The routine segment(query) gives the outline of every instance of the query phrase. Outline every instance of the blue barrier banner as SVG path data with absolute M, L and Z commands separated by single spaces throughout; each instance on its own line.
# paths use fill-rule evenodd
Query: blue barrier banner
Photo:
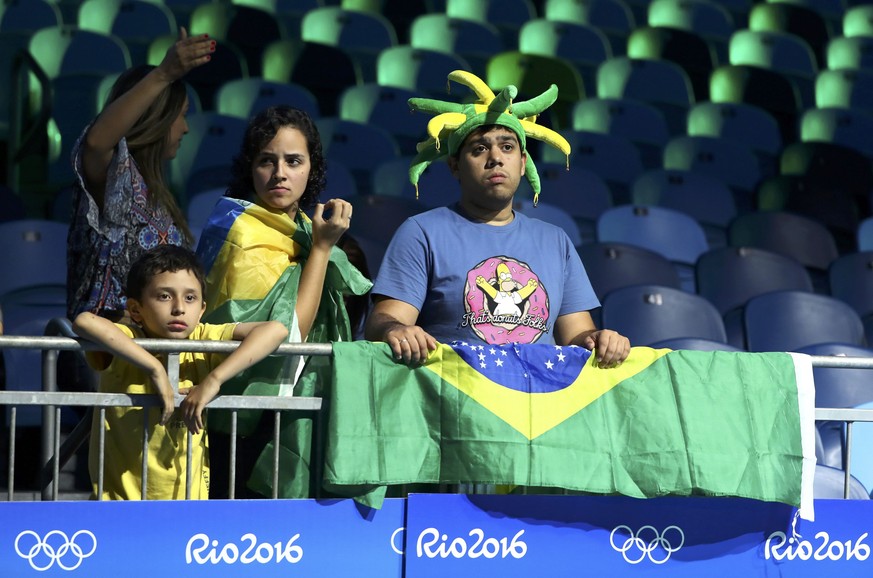
M 621 497 L 545 495 L 457 495 L 413 494 L 408 497 L 405 561 L 407 578 L 487 576 L 514 577 L 642 576 L 698 577 L 705 576 L 780 577 L 873 576 L 869 534 L 873 528 L 873 501 L 816 500 L 815 505 L 816 522 L 795 519 L 795 510 L 788 505 L 733 498 L 664 498 L 643 500 Z
M 289 576 L 300 577 L 355 576 L 401 577 L 405 499 L 388 499 L 380 511 L 361 508 L 351 500 L 270 500 L 143 502 L 32 502 L 0 503 L 0 577 L 49 576 L 122 576 L 126 578 L 168 576 Z

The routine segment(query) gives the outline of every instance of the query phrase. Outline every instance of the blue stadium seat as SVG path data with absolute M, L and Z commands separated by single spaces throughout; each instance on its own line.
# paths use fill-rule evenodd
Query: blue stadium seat
M 632 98 L 600 98 L 592 97 L 578 102 L 573 108 L 572 126 L 573 130 L 611 134 L 630 140 L 640 152 L 640 159 L 645 169 L 661 168 L 662 162 L 662 151 L 670 136 L 669 128 L 662 112 L 654 106 Z
M 79 9 L 78 24 L 80 28 L 114 35 L 121 39 L 129 49 L 133 65 L 146 64 L 148 48 L 154 38 L 165 35 L 177 35 L 178 31 L 175 17 L 171 9 L 161 2 L 153 2 L 146 0 L 85 0 Z
M 693 269 L 698 257 L 709 249 L 704 230 L 700 224 L 688 215 L 662 207 L 648 206 L 620 205 L 605 211 L 597 221 L 597 239 L 601 242 L 619 242 L 639 246 L 659 253 L 675 264 L 680 277 L 681 286 L 687 290 L 694 292 Z
M 632 202 L 637 205 L 658 206 L 682 212 L 692 217 L 704 227 L 709 247 L 720 247 L 726 245 L 726 229 L 732 219 L 736 216 L 737 210 L 733 194 L 728 186 L 720 179 L 700 172 L 677 170 L 659 169 L 645 172 L 634 181 L 631 191 Z
M 455 203 L 459 200 L 459 188 L 457 179 L 452 175 L 448 165 L 444 162 L 438 162 L 430 165 L 422 174 L 419 179 L 419 195 L 417 200 L 424 208 L 432 208 L 449 205 Z M 416 191 L 409 179 L 409 171 L 412 156 L 402 156 L 382 162 L 378 165 L 373 173 L 372 184 L 372 193 L 379 195 L 404 197 L 410 199 L 416 199 Z
M 869 137 L 873 132 L 873 113 L 851 108 L 812 108 L 806 110 L 800 118 L 800 139 L 805 142 L 827 142 L 854 149 L 868 157 L 873 157 L 873 143 Z
M 692 85 L 695 98 L 698 102 L 708 100 L 709 94 L 709 77 L 712 71 L 719 63 L 715 45 L 694 31 L 652 25 L 636 28 L 628 37 L 627 56 L 636 59 L 666 60 L 677 64 L 685 71 Z
M 664 149 L 664 168 L 698 172 L 712 176 L 726 183 L 732 189 L 738 212 L 744 212 L 753 209 L 753 194 L 757 185 L 761 178 L 761 169 L 758 159 L 749 147 L 738 141 L 723 137 L 701 136 L 686 136 L 676 136 L 668 142 Z
M 672 135 L 684 134 L 686 125 L 686 116 L 689 109 L 695 102 L 695 96 L 689 76 L 678 64 L 664 60 L 653 60 L 614 56 L 601 64 L 598 70 L 596 95 L 601 98 L 634 98 L 651 104 L 662 110 Z
M 721 316 L 712 304 L 700 296 L 677 289 L 654 285 L 635 285 L 611 290 L 603 299 L 601 314 L 603 327 L 615 330 L 627 337 L 633 345 L 646 346 L 668 339 L 679 338 L 699 338 L 726 343 L 726 335 Z
M 472 66 L 471 71 L 484 78 L 488 61 L 506 48 L 499 30 L 489 22 L 453 17 L 443 13 L 429 13 L 417 17 L 412 23 L 409 33 L 411 46 L 415 48 L 444 52 L 461 56 Z
M 662 340 L 648 345 L 654 349 L 665 348 L 675 350 L 716 351 L 739 352 L 743 350 L 727 343 L 701 338 L 674 338 Z
M 748 351 L 762 352 L 769 351 L 795 351 L 811 345 L 830 342 L 836 342 L 859 346 L 864 345 L 864 331 L 860 317 L 850 306 L 839 300 L 830 296 L 802 291 L 774 291 L 751 298 L 746 304 L 744 311 L 744 324 Z
M 736 28 L 736 23 L 728 8 L 719 2 L 712 2 L 708 0 L 654 0 L 649 5 L 647 15 L 647 22 L 649 26 L 673 28 L 697 33 L 715 44 L 718 58 L 720 62 L 727 62 L 727 45 L 730 37 Z
M 822 464 L 816 464 L 813 492 L 814 499 L 844 499 L 845 475 L 845 471 Z M 856 500 L 868 500 L 870 497 L 861 481 L 860 482 L 854 475 L 850 477 L 849 492 L 849 499 Z
M 598 65 L 613 56 L 611 45 L 603 32 L 594 26 L 576 22 L 558 21 L 541 18 L 531 20 L 525 23 L 519 32 L 518 45 L 519 52 L 560 58 L 570 62 L 580 71 L 587 94 L 593 94 L 596 86 L 596 76 Z
M 417 92 L 421 96 L 430 96 L 445 99 L 447 75 L 454 70 L 472 70 L 471 65 L 460 56 L 431 50 L 419 49 L 406 45 L 399 45 L 383 50 L 377 59 L 377 84 L 404 88 Z
M 560 21 L 576 22 L 597 27 L 605 33 L 609 39 L 614 56 L 624 54 L 627 37 L 637 24 L 630 8 L 621 0 L 593 0 L 585 2 L 579 2 L 575 0 L 546 0 L 543 10 L 544 17 L 549 20 Z
M 368 194 L 371 182 L 371 170 L 382 162 L 398 157 L 400 153 L 396 140 L 384 129 L 378 126 L 333 118 L 321 118 L 316 123 L 320 132 L 325 158 L 328 162 L 339 161 L 352 172 L 359 194 Z
M 563 163 L 538 163 L 537 168 L 541 185 L 541 199 L 560 207 L 569 213 L 579 228 L 583 243 L 594 242 L 596 235 L 596 222 L 600 215 L 614 205 L 611 191 L 605 181 L 592 170 L 572 165 L 569 171 Z
M 565 210 L 559 206 L 547 202 L 539 201 L 535 207 L 531 199 L 520 199 L 516 198 L 513 204 L 513 210 L 521 213 L 529 217 L 538 219 L 555 225 L 563 229 L 567 234 L 574 247 L 582 244 L 582 238 L 578 226 L 572 216 Z
M 709 136 L 735 140 L 750 148 L 758 159 L 762 177 L 772 176 L 778 172 L 778 160 L 783 144 L 779 125 L 775 118 L 766 110 L 754 105 L 743 103 L 732 103 L 707 101 L 698 103 L 691 108 L 688 115 L 687 134 L 691 136 Z
M 426 129 L 428 116 L 421 114 L 410 114 L 408 102 L 410 98 L 419 96 L 419 93 L 404 88 L 369 83 L 350 87 L 341 94 L 339 104 L 339 117 L 344 120 L 376 125 L 384 129 L 394 137 L 402 155 L 416 155 L 416 144 L 427 137 Z
M 861 317 L 864 324 L 868 344 L 873 344 L 873 251 L 868 250 L 849 253 L 841 256 L 832 262 L 828 272 L 829 286 L 831 295 L 849 304 Z
M 523 25 L 536 17 L 536 9 L 532 0 L 445 0 L 445 13 L 451 18 L 462 18 L 487 23 L 496 27 L 503 41 L 503 45 L 509 49 L 518 48 L 519 32 Z
M 337 6 L 325 6 L 310 10 L 304 15 L 301 24 L 301 36 L 304 41 L 323 44 L 340 49 L 350 54 L 360 67 L 363 82 L 372 82 L 376 80 L 376 65 L 379 54 L 382 50 L 398 45 L 397 35 L 391 23 L 382 15 L 370 12 L 355 10 L 347 10 Z
M 664 286 L 676 289 L 680 289 L 680 281 L 676 269 L 668 259 L 660 254 L 645 248 L 618 242 L 601 242 L 579 245 L 577 250 L 597 296 L 601 302 L 612 291 L 619 288 L 640 284 Z
M 247 120 L 268 107 L 276 105 L 288 105 L 305 111 L 314 119 L 319 118 L 320 114 L 318 103 L 314 95 L 306 87 L 288 82 L 275 82 L 266 80 L 262 78 L 250 77 L 230 80 L 222 85 L 218 90 L 215 96 L 216 112 L 223 115 L 234 116 Z
M 358 240 L 367 239 L 385 246 L 389 243 L 398 227 L 409 217 L 422 212 L 425 208 L 414 200 L 400 197 L 392 197 L 369 194 L 346 198 L 354 207 L 355 218 L 349 230 L 350 234 Z
M 819 68 L 824 68 L 826 61 L 825 57 L 826 47 L 832 35 L 831 30 L 831 25 L 820 9 L 822 4 L 827 3 L 833 8 L 838 9 L 841 15 L 844 8 L 843 0 L 791 0 L 787 2 L 782 1 L 758 3 L 750 9 L 748 28 L 754 31 L 778 32 L 793 35 L 801 39 L 808 44 L 814 54 Z
M 189 131 L 175 158 L 170 161 L 170 183 L 182 206 L 197 192 L 227 185 L 231 177 L 232 160 L 238 152 L 247 124 L 242 118 L 206 112 L 188 116 Z
M 870 370 L 864 369 L 813 367 L 815 387 L 815 405 L 819 408 L 849 408 L 873 401 L 873 391 L 870 387 Z M 838 468 L 843 468 L 845 425 L 843 421 L 821 421 L 816 424 L 822 440 L 824 452 L 823 464 Z M 842 343 L 822 343 L 798 349 L 798 352 L 814 356 L 869 357 L 873 356 L 873 349 Z
M 873 71 L 873 36 L 857 36 L 853 37 L 837 36 L 828 43 L 826 54 L 827 62 L 826 69 L 849 69 Z
M 873 71 L 861 70 L 840 69 L 836 70 L 823 70 L 818 73 L 815 82 L 815 106 L 819 108 L 848 108 L 861 110 L 869 114 L 873 114 Z

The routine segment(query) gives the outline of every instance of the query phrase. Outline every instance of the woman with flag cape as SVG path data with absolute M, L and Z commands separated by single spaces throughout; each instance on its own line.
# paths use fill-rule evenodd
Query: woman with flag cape
M 285 106 L 270 107 L 251 120 L 233 167 L 233 180 L 225 196 L 216 205 L 203 230 L 197 251 L 207 271 L 207 321 L 211 323 L 277 320 L 288 326 L 291 341 L 330 342 L 351 340 L 351 330 L 343 296 L 365 294 L 372 285 L 347 259 L 345 253 L 334 245 L 349 227 L 353 206 L 337 198 L 321 204 L 316 201 L 325 184 L 325 166 L 319 134 L 312 119 L 303 111 Z M 271 428 L 263 426 L 260 411 L 239 412 L 238 480 L 262 495 L 272 495 L 273 446 Z M 309 496 L 310 419 L 287 419 L 281 422 L 279 497 L 305 497 Z M 304 361 L 300 358 L 276 356 L 265 360 L 224 385 L 223 393 L 251 395 L 291 395 Z M 208 427 L 214 443 L 228 440 L 216 432 L 229 433 L 230 413 L 213 410 Z M 228 485 L 218 478 L 229 471 L 223 463 L 214 468 L 210 496 L 221 496 Z M 307 383 L 308 391 L 296 391 L 296 395 L 317 395 L 316 384 Z M 212 459 L 225 457 L 228 453 L 217 447 Z M 312 207 L 311 220 L 302 210 Z

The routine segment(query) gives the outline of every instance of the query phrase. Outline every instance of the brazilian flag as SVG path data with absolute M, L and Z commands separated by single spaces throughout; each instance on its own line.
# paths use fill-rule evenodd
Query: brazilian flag
M 322 363 L 320 371 L 328 373 L 330 406 L 324 481 L 326 489 L 378 507 L 388 485 L 423 483 L 488 483 L 643 498 L 670 495 L 737 496 L 800 506 L 803 517 L 812 517 L 812 481 L 814 473 L 814 396 L 810 359 L 796 354 L 681 351 L 635 347 L 621 367 L 599 368 L 590 352 L 584 348 L 534 344 L 526 345 L 440 344 L 422 367 L 410 368 L 394 360 L 388 346 L 377 342 L 335 343 L 333 364 Z
M 311 220 L 300 210 L 295 221 L 284 213 L 242 200 L 223 198 L 217 204 L 201 234 L 197 252 L 207 272 L 206 321 L 212 323 L 245 322 L 278 320 L 289 328 L 289 341 L 298 343 L 301 339 L 295 311 L 301 273 L 312 246 Z M 344 304 L 344 295 L 364 295 L 372 285 L 348 260 L 344 252 L 335 246 L 331 253 L 318 311 L 307 340 L 316 344 L 351 340 L 351 330 Z M 275 356 L 267 358 L 222 386 L 222 394 L 320 396 L 320 385 L 310 380 L 303 385 L 296 385 L 297 372 L 301 362 L 300 358 Z M 311 424 L 309 419 L 287 419 L 283 420 L 280 446 L 280 497 L 308 497 Z M 269 496 L 272 489 L 273 446 L 268 444 L 257 465 L 249 486 Z M 239 412 L 239 433 L 246 436 L 253 431 L 260 417 L 260 411 Z M 230 412 L 214 411 L 209 416 L 209 428 L 229 432 Z

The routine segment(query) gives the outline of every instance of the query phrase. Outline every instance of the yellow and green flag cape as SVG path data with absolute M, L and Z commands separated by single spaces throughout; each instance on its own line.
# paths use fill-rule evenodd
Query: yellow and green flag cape
M 385 343 L 335 343 L 333 364 L 324 363 L 319 370 L 329 373 L 329 419 L 324 474 L 325 489 L 377 506 L 389 485 L 420 483 L 486 483 L 562 489 L 595 494 L 618 494 L 640 498 L 670 495 L 737 496 L 798 505 L 804 517 L 812 516 L 812 481 L 814 473 L 814 396 L 810 359 L 794 354 L 675 351 L 635 347 L 620 368 L 600 369 L 585 348 L 535 344 L 517 345 L 440 344 L 422 367 L 412 369 L 395 361 Z
M 300 336 L 295 311 L 300 275 L 312 246 L 311 222 L 300 210 L 294 222 L 287 214 L 241 200 L 223 197 L 216 205 L 201 235 L 197 252 L 207 272 L 207 322 L 214 323 L 278 320 L 289 328 L 291 341 L 300 341 Z M 319 308 L 307 341 L 321 343 L 351 340 L 351 330 L 343 299 L 343 295 L 363 295 L 373 286 L 348 260 L 344 252 L 334 246 L 331 254 Z M 291 395 L 298 359 L 277 356 L 267 358 L 222 387 L 222 393 L 257 395 Z M 281 459 L 294 460 L 285 471 L 298 471 L 299 475 L 287 476 L 289 484 L 308 484 L 309 441 L 308 436 L 308 420 L 285 420 L 282 435 Z M 243 435 L 251 433 L 259 418 L 259 412 L 239 412 L 239 432 Z M 208 427 L 227 431 L 229 415 L 225 412 L 213 412 Z M 272 479 L 272 446 L 264 452 L 267 472 L 260 477 L 263 484 Z M 316 395 L 317 383 L 307 382 L 307 392 L 295 387 L 295 395 Z M 279 494 L 307 494 L 308 489 L 295 486 Z M 265 490 L 262 484 L 255 489 Z

